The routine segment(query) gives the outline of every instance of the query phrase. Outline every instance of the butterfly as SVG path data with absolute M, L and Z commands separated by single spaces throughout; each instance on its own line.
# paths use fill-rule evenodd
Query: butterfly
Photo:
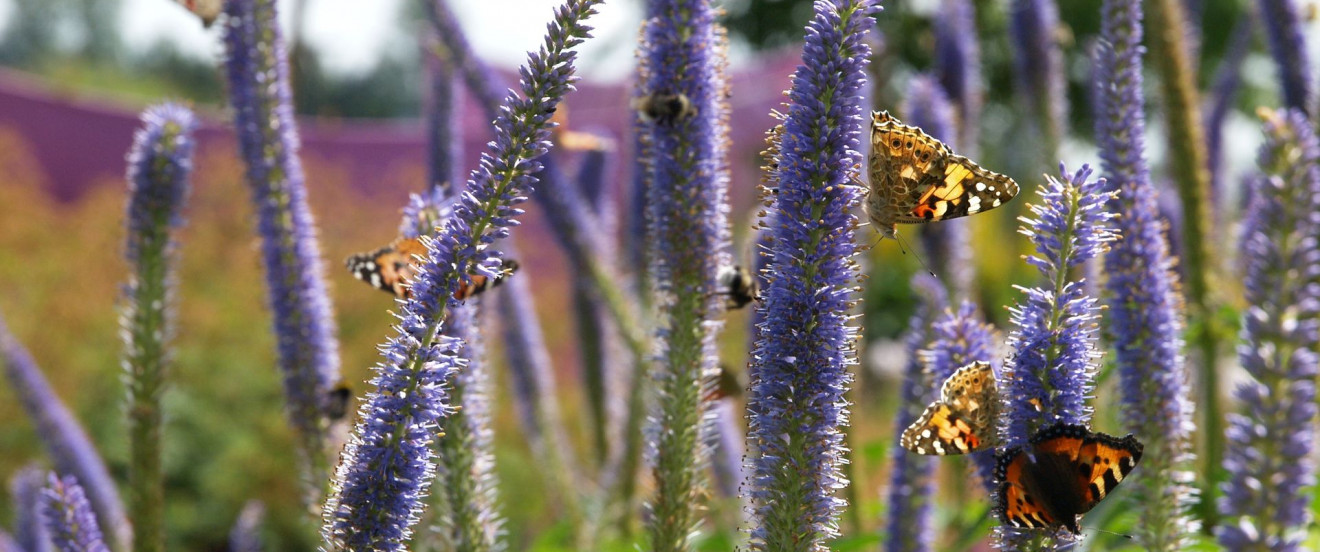
M 216 20 L 223 9 L 223 4 L 224 0 L 174 0 L 196 15 L 202 20 L 204 27 L 209 27 Z
M 1142 457 L 1143 445 L 1131 434 L 1121 439 L 1106 434 L 1093 432 L 1082 426 L 1058 423 L 1040 430 L 1031 438 L 1028 447 L 1015 447 L 996 455 L 995 479 L 999 482 L 997 509 L 1004 522 L 1019 528 L 1047 528 L 1061 526 L 1076 534 L 1080 532 L 1077 518 L 1090 510 L 1110 493 L 1135 467 Z
M 560 103 L 552 114 L 551 121 L 557 124 L 551 128 L 551 141 L 557 147 L 567 151 L 589 151 L 602 152 L 613 151 L 615 147 L 613 140 L 593 133 L 574 130 L 569 123 L 569 111 L 567 103 Z
M 387 246 L 371 252 L 355 254 L 346 259 L 346 266 L 355 277 L 379 289 L 389 292 L 400 298 L 410 298 L 409 284 L 417 273 L 417 257 L 427 257 L 427 248 L 419 238 L 400 238 Z M 480 274 L 469 274 L 467 279 L 452 296 L 461 301 L 499 285 L 519 268 L 518 262 L 506 258 L 502 263 L 499 275 L 493 278 Z
M 742 266 L 735 265 L 721 267 L 717 277 L 718 284 L 726 298 L 726 308 L 733 310 L 740 309 L 753 301 L 759 300 L 759 284 L 750 270 Z
M 903 432 L 899 443 L 906 449 L 917 454 L 936 455 L 965 454 L 993 447 L 997 441 L 996 424 L 999 408 L 999 400 L 992 366 L 985 362 L 973 362 L 955 371 L 942 385 L 939 398 L 925 409 L 922 415 Z
M 906 125 L 886 112 L 873 112 L 869 174 L 870 186 L 864 209 L 872 223 L 885 237 L 896 238 L 898 225 L 945 220 L 969 215 L 999 207 L 1017 195 L 1020 188 L 1011 178 L 982 168 L 972 161 L 956 154 L 947 146 L 918 128 Z

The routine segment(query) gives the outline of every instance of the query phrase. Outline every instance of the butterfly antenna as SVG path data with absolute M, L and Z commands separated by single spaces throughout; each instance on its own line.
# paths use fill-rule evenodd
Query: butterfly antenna
M 902 234 L 896 233 L 894 234 L 900 246 L 900 251 L 906 255 L 908 249 L 912 249 L 906 242 Z M 913 249 L 913 255 L 918 261 L 921 266 L 933 277 L 939 278 L 929 267 L 919 255 L 917 254 L 915 249 Z
M 1091 530 L 1101 533 L 1105 533 L 1123 538 L 1129 540 L 1135 540 L 1133 535 L 1122 533 L 1115 532 L 1102 529 L 1098 528 L 1092 528 Z

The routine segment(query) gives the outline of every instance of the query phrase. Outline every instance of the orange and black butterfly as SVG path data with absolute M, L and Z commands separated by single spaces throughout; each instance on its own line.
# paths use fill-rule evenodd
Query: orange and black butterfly
M 1054 424 L 1037 432 L 1026 447 L 1016 447 L 997 454 L 995 476 L 999 484 L 997 510 L 1004 522 L 1018 528 L 1049 528 L 1062 526 L 1075 534 L 1079 533 L 1078 517 L 1090 510 L 1110 493 L 1135 467 L 1142 457 L 1143 445 L 1130 434 L 1121 439 L 1106 434 L 1093 432 L 1080 425 Z
M 387 246 L 371 252 L 352 255 L 346 261 L 346 266 L 355 277 L 379 289 L 391 293 L 400 298 L 410 298 L 409 284 L 417 274 L 419 259 L 427 256 L 427 249 L 419 238 L 400 238 Z M 493 279 L 481 274 L 469 274 L 467 279 L 454 294 L 455 299 L 464 300 L 499 285 L 519 268 L 518 262 L 506 258 L 501 265 L 500 274 Z

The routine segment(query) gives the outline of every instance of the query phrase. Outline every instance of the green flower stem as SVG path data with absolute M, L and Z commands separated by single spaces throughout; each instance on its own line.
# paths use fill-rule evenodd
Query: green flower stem
M 1152 0 L 1147 30 L 1160 79 L 1162 93 L 1166 102 L 1170 171 L 1175 182 L 1183 208 L 1183 269 L 1186 297 L 1194 330 L 1189 338 L 1200 356 L 1200 421 L 1198 433 L 1203 436 L 1202 467 L 1204 486 L 1201 490 L 1200 512 L 1207 530 L 1215 525 L 1214 501 L 1223 451 L 1223 423 L 1218 394 L 1217 355 L 1221 330 L 1216 323 L 1207 284 L 1210 274 L 1209 253 L 1211 218 L 1208 202 L 1209 178 L 1207 155 L 1201 121 L 1195 71 L 1186 39 L 1187 31 L 1182 4 L 1177 0 Z
M 129 510 L 135 533 L 133 550 L 140 552 L 159 552 L 164 550 L 164 488 L 161 459 L 161 401 L 169 355 L 167 341 L 173 333 L 170 309 L 173 303 L 170 283 L 174 258 L 172 233 L 181 223 L 179 212 L 187 192 L 186 180 L 190 171 L 192 118 L 188 111 L 172 105 L 150 108 L 143 116 L 144 128 L 138 132 L 129 155 L 129 197 L 127 213 L 127 257 L 132 270 L 128 281 L 126 299 L 120 318 L 124 346 L 122 363 L 127 373 L 127 423 L 130 443 L 129 460 Z

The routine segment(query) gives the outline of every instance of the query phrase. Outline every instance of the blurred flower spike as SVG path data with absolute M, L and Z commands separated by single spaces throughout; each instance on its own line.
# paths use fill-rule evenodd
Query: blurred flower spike
M 55 549 L 61 552 L 110 552 L 105 543 L 90 504 L 76 478 L 72 476 L 59 477 L 53 473 L 49 473 L 47 486 L 43 491 L 42 510 L 48 534 Z
M 1316 478 L 1315 458 L 1316 382 L 1320 360 L 1320 147 L 1311 123 L 1302 111 L 1264 112 L 1266 138 L 1258 160 L 1262 173 L 1254 179 L 1252 199 L 1244 222 L 1242 248 L 1246 258 L 1245 298 L 1249 306 L 1244 312 L 1238 358 L 1252 379 L 1240 385 L 1235 393 L 1242 403 L 1242 413 L 1229 416 L 1224 466 L 1229 473 L 1218 508 L 1225 519 L 1215 532 L 1226 550 L 1303 550 L 1313 515 L 1311 508 Z

